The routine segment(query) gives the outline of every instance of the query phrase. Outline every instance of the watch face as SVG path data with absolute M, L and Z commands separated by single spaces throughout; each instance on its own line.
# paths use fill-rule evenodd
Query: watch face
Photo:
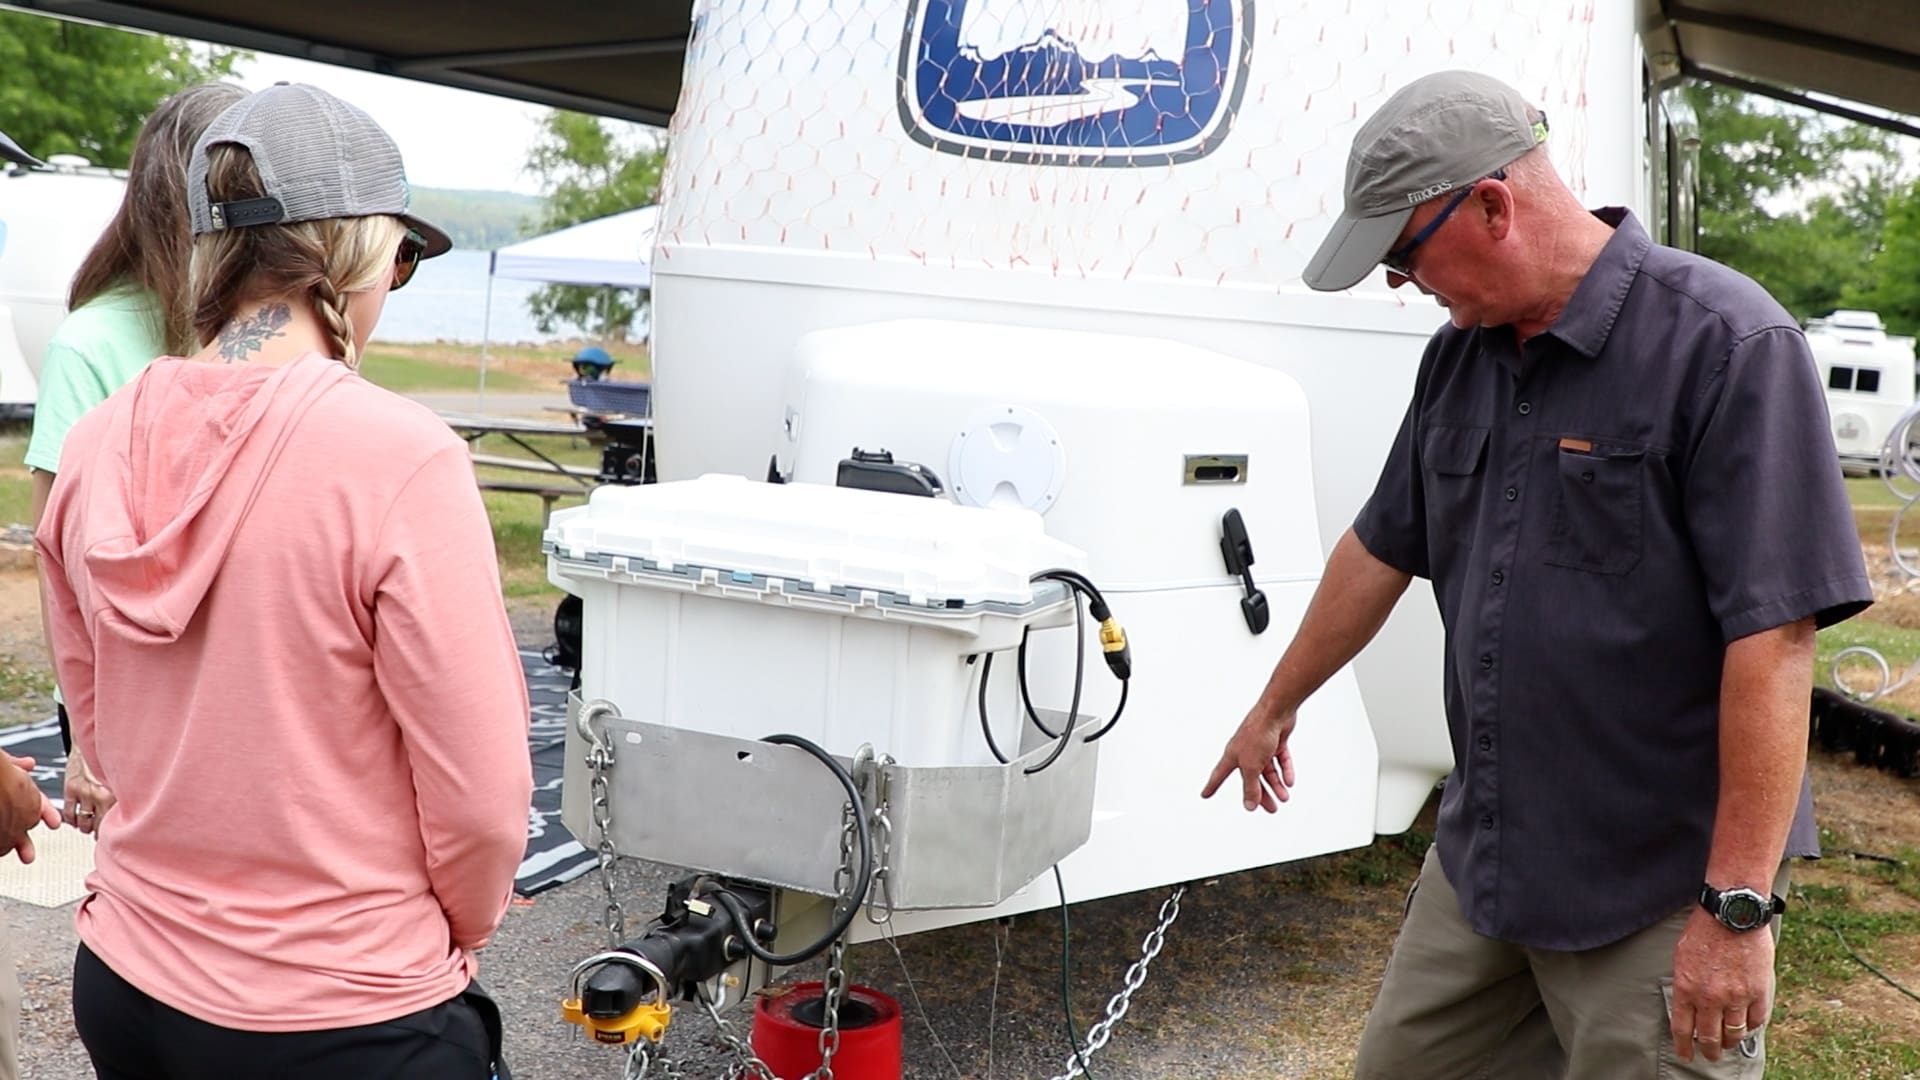
M 1721 914 L 1724 921 L 1733 928 L 1744 930 L 1760 926 L 1768 913 L 1768 906 L 1756 896 L 1747 892 L 1730 892 L 1723 895 Z

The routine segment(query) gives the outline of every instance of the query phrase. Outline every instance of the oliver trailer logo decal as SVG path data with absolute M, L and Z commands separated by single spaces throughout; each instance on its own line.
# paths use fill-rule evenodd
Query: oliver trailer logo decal
M 1096 167 L 1176 163 L 1205 156 L 1225 139 L 1244 90 L 1251 49 L 1249 33 L 1254 0 L 914 0 L 907 20 L 899 80 L 901 120 L 914 140 L 940 151 L 1014 163 Z

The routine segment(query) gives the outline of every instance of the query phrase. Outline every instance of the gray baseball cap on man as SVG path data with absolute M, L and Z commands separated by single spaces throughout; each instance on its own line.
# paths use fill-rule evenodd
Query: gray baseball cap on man
M 423 259 L 443 254 L 453 246 L 444 232 L 408 213 L 410 191 L 399 150 L 387 133 L 364 112 L 312 85 L 279 83 L 236 102 L 213 121 L 195 145 L 188 167 L 188 197 L 193 234 L 200 235 L 227 229 L 269 224 L 383 215 L 401 218 L 424 242 Z M 246 147 L 259 174 L 265 196 L 214 204 L 208 191 L 208 150 L 224 143 Z
M 1303 273 L 1308 286 L 1321 291 L 1348 289 L 1367 277 L 1388 253 L 1418 205 L 1471 184 L 1514 161 L 1546 139 L 1545 114 L 1533 109 L 1517 91 L 1497 79 L 1470 71 L 1446 71 L 1420 78 L 1397 92 L 1363 124 L 1352 145 L 1348 161 L 1343 210 Z

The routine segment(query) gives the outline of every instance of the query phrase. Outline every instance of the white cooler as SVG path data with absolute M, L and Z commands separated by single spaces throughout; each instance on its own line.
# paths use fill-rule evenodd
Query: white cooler
M 1072 621 L 1070 595 L 1055 583 L 1030 584 L 1030 575 L 1047 568 L 1085 569 L 1085 554 L 1044 534 L 1040 516 L 1028 510 L 971 508 L 936 499 L 807 484 L 769 484 L 732 476 L 705 476 L 692 481 L 595 489 L 586 505 L 555 512 L 544 537 L 551 582 L 583 599 L 582 700 L 609 700 L 625 719 L 744 739 L 780 732 L 801 735 L 846 758 L 865 743 L 907 767 L 994 764 L 967 700 L 970 656 L 1017 647 L 1025 630 Z M 1022 717 L 1016 708 L 994 716 L 995 740 L 1004 748 L 1020 746 Z

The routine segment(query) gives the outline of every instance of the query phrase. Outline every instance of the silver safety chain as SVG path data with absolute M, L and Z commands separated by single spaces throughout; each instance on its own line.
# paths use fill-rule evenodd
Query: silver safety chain
M 1149 965 L 1163 950 L 1166 933 L 1179 915 L 1179 904 L 1187 888 L 1184 884 L 1174 888 L 1161 906 L 1156 924 L 1143 940 L 1140 957 L 1128 968 L 1123 981 L 1123 988 L 1108 1001 L 1105 1018 L 1089 1029 L 1084 1047 L 1066 1060 L 1066 1072 L 1055 1076 L 1051 1080 L 1072 1080 L 1085 1074 L 1081 1064 L 1083 1058 L 1090 1061 L 1094 1054 L 1107 1044 L 1114 1028 L 1128 1011 L 1132 995 L 1143 985 Z
M 737 1080 L 744 1077 L 753 1080 L 780 1080 L 768 1065 L 755 1054 L 750 1045 L 733 1032 L 732 1026 L 720 1013 L 715 1003 L 702 984 L 698 989 L 698 996 L 715 1026 L 717 1035 L 737 1059 L 727 1070 L 728 1080 Z
M 615 763 L 612 743 L 593 728 L 593 721 L 603 716 L 618 716 L 617 710 L 608 702 L 596 701 L 582 707 L 577 720 L 577 729 L 589 741 L 585 761 L 591 772 L 590 789 L 592 819 L 598 835 L 598 876 L 605 894 L 605 923 L 610 947 L 618 948 L 625 940 L 624 912 L 616 890 L 615 873 L 618 856 L 611 838 L 613 822 L 610 795 L 610 773 Z
M 821 1064 L 804 1080 L 835 1080 L 831 1062 L 840 1047 L 839 1010 L 846 991 L 845 954 L 846 942 L 843 936 L 831 944 L 828 951 L 828 964 L 824 982 L 824 1023 L 818 1041 Z M 781 1080 L 733 1030 L 702 985 L 699 989 L 699 997 L 715 1025 L 718 1036 L 737 1058 L 727 1073 L 729 1080 Z M 839 865 L 835 870 L 836 915 L 858 901 L 852 894 L 855 879 L 854 856 L 855 817 L 852 802 L 845 802 L 843 808 L 839 848 Z
M 885 929 L 891 922 L 894 911 L 890 885 L 892 828 L 888 811 L 889 807 L 891 768 L 895 763 L 891 756 L 882 754 L 877 758 L 874 773 L 875 797 L 872 802 L 872 836 L 874 848 L 874 865 L 865 910 L 866 917 L 871 924 Z
M 685 1080 L 684 1074 L 679 1067 L 668 1055 L 663 1046 L 653 1044 L 643 1039 L 632 1044 L 622 1072 L 622 1080 L 642 1080 L 656 1074 L 664 1080 Z M 658 1073 L 652 1072 L 657 1067 Z
M 824 983 L 824 1023 L 817 1041 L 821 1062 L 808 1080 L 833 1080 L 832 1060 L 840 1046 L 839 1009 L 845 990 L 844 956 L 846 939 L 843 934 L 831 944 L 828 954 L 829 960 Z M 836 899 L 834 913 L 837 917 L 851 905 L 859 902 L 852 894 L 856 875 L 853 863 L 854 838 L 856 833 L 856 811 L 851 801 L 844 804 L 839 844 L 839 866 L 836 870 L 834 884 Z

